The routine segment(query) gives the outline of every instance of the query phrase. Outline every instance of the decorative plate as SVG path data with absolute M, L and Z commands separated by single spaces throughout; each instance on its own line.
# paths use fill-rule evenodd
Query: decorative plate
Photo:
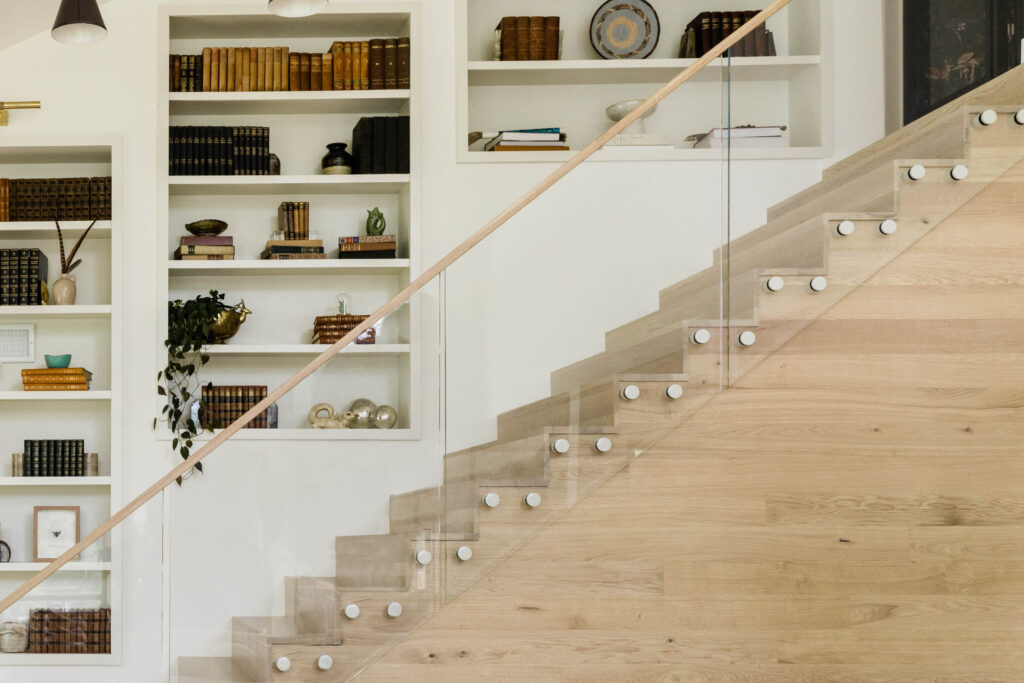
M 195 236 L 212 236 L 219 235 L 227 229 L 228 225 L 226 222 L 215 219 L 205 219 L 185 225 L 186 229 Z
M 654 8 L 644 0 L 631 0 L 627 2 L 619 0 L 608 0 L 599 7 L 592 20 L 590 33 L 592 45 L 601 57 L 607 59 L 643 59 L 649 57 L 657 46 L 660 36 L 660 21 Z

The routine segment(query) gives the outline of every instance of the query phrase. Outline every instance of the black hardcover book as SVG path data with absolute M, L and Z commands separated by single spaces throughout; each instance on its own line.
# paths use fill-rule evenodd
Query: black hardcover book
M 386 148 L 385 117 L 373 117 L 372 122 L 372 150 L 371 173 L 376 174 L 380 174 L 385 172 L 386 162 Z
M 264 127 L 263 132 L 263 143 L 262 166 L 263 175 L 270 175 L 270 127 Z
M 402 116 L 398 118 L 398 168 L 397 172 L 401 174 L 406 174 L 410 173 L 410 117 L 406 116 Z
M 357 123 L 353 130 L 352 136 L 353 174 L 359 174 L 368 173 L 367 161 L 369 149 L 368 143 L 365 134 L 369 119 L 363 116 Z
M 384 173 L 393 174 L 398 172 L 399 142 L 399 122 L 398 117 L 384 117 L 384 144 L 385 154 Z
M 10 250 L 6 249 L 0 249 L 0 305 L 8 305 L 9 291 Z

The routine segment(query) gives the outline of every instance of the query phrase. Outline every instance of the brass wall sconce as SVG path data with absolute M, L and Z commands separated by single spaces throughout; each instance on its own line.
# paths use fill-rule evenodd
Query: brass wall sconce
M 18 101 L 4 102 L 0 101 L 0 126 L 7 126 L 9 121 L 9 110 L 18 109 L 37 109 L 41 108 L 41 101 Z

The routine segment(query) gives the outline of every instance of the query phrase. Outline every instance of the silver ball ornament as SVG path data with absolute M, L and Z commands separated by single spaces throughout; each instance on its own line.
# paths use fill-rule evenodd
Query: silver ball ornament
M 394 427 L 398 419 L 397 411 L 392 407 L 387 405 L 382 405 L 376 408 L 374 415 L 374 426 L 379 429 L 390 429 Z
M 355 418 L 349 423 L 349 428 L 358 429 L 364 429 L 373 428 L 377 406 L 371 401 L 367 399 L 356 399 L 347 410 L 355 414 Z

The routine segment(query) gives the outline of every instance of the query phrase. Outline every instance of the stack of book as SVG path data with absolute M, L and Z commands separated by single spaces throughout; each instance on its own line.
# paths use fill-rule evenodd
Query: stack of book
M 225 428 L 243 415 L 263 399 L 267 397 L 267 385 L 231 385 L 215 386 L 210 384 L 202 386 L 201 399 L 205 406 L 201 423 L 204 429 L 214 429 Z M 266 409 L 259 416 L 247 424 L 244 428 L 273 428 L 269 423 Z
M 396 117 L 364 117 L 359 120 L 353 131 L 353 155 L 354 163 L 352 173 L 359 174 L 410 173 L 410 129 L 408 116 Z
M 49 302 L 47 285 L 48 261 L 44 253 L 38 248 L 28 248 L 26 249 L 0 249 L 0 305 L 43 305 Z
M 513 16 L 502 18 L 495 30 L 495 59 L 503 61 L 556 60 L 560 57 L 561 34 L 560 29 L 560 18 L 556 16 Z
M 741 126 L 727 129 L 716 128 L 703 135 L 693 136 L 687 139 L 695 139 L 693 147 L 698 149 L 721 148 L 727 145 L 738 148 L 787 147 L 789 140 L 786 134 L 787 126 Z
M 87 391 L 92 378 L 92 373 L 84 368 L 45 368 L 25 369 L 21 370 L 24 391 Z
M 33 440 L 25 439 L 21 476 L 28 477 L 71 476 L 87 476 L 88 466 L 83 440 Z
M 279 205 L 278 212 L 278 232 L 284 233 L 287 240 L 306 240 L 309 236 L 309 212 L 310 206 L 309 202 L 284 202 Z
M 470 134 L 470 151 L 479 151 L 481 147 L 484 151 L 568 151 L 567 136 L 560 128 L 544 128 L 494 132 L 475 132 Z
M 287 239 L 285 240 L 267 240 L 264 250 L 260 253 L 260 258 L 266 260 L 296 260 L 325 259 L 326 256 L 322 240 L 298 239 Z
M 14 179 L 0 178 L 0 222 L 17 221 L 34 221 L 109 220 L 111 216 L 111 177 L 82 178 Z
M 758 11 L 706 11 L 701 13 L 688 24 L 683 34 L 679 56 L 683 58 L 697 58 L 702 56 L 712 48 L 741 27 L 756 15 Z M 776 49 L 773 34 L 762 23 L 731 49 L 732 57 L 776 56 Z
M 224 235 L 214 236 L 182 236 L 178 247 L 173 254 L 174 260 L 203 261 L 216 261 L 235 260 L 235 249 L 232 236 Z
M 93 609 L 34 609 L 29 612 L 29 653 L 98 654 L 109 654 L 111 650 L 110 608 Z
M 339 237 L 339 251 L 338 258 L 345 259 L 369 259 L 386 258 L 390 259 L 396 257 L 396 239 L 394 235 L 379 235 L 372 236 Z
M 312 344 L 334 344 L 368 318 L 365 315 L 339 314 L 331 316 L 319 316 L 315 317 Z M 375 344 L 376 332 L 374 327 L 370 327 L 358 336 L 355 342 L 357 344 Z
M 228 127 L 222 126 L 172 126 L 169 130 L 169 175 L 270 175 L 270 135 L 268 127 L 243 126 Z
M 323 53 L 296 53 L 285 47 L 205 47 L 201 54 L 190 55 L 171 54 L 169 60 L 169 91 L 174 92 L 329 91 L 334 90 L 403 89 L 410 88 L 410 38 L 403 37 L 355 41 L 334 41 L 329 50 Z

